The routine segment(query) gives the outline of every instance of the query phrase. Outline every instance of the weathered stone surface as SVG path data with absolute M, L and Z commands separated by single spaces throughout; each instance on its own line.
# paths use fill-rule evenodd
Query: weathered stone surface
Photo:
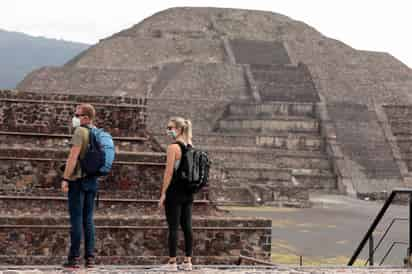
M 109 98 L 105 103 L 104 97 L 92 96 L 85 97 L 80 95 L 54 95 L 49 97 L 39 94 L 14 91 L 0 91 L 0 101 L 1 105 L 0 112 L 0 131 L 58 134 L 71 134 L 71 119 L 75 110 L 76 105 L 82 102 L 87 102 L 91 103 L 95 106 L 97 117 L 95 122 L 98 126 L 107 130 L 114 136 L 131 137 L 145 137 L 146 113 L 145 99 L 126 99 L 125 101 L 120 97 Z
M 123 143 L 116 145 L 117 150 L 115 162 L 109 175 L 99 179 L 99 206 L 96 212 L 96 242 L 97 262 L 108 264 L 158 264 L 166 260 L 167 250 L 167 227 L 164 217 L 164 212 L 158 208 L 159 193 L 166 160 L 164 150 L 146 129 L 146 99 L 123 97 L 84 96 L 61 94 L 46 95 L 11 91 L 3 91 L 0 96 L 1 117 L 0 121 L 1 139 L 5 141 L 0 147 L 0 245 L 0 264 L 60 264 L 65 259 L 68 249 L 69 227 L 67 199 L 60 189 L 62 172 L 61 167 L 67 157 L 70 144 L 69 125 L 59 126 L 64 120 L 69 121 L 76 105 L 82 102 L 94 103 L 98 113 L 97 124 L 105 128 L 115 136 L 114 141 Z M 231 218 L 215 207 L 209 200 L 209 191 L 207 187 L 196 195 L 193 212 L 195 216 L 194 226 L 196 241 L 197 263 L 234 263 L 241 252 L 264 259 L 270 258 L 270 240 L 271 226 L 269 220 Z M 180 250 L 183 243 L 182 236 L 179 243 Z M 210 180 L 216 180 L 213 172 Z
M 45 68 L 31 74 L 17 87 L 22 90 L 47 93 L 60 92 L 91 94 L 135 95 L 149 97 L 147 113 L 148 129 L 157 136 L 162 135 L 168 118 L 177 115 L 190 118 L 194 125 L 194 136 L 213 136 L 217 134 L 222 139 L 201 137 L 195 140 L 201 145 L 215 144 L 219 141 L 235 140 L 253 146 L 250 138 L 238 137 L 255 133 L 269 138 L 255 142 L 257 146 L 268 143 L 275 146 L 285 146 L 290 150 L 306 150 L 308 145 L 293 145 L 276 137 L 279 132 L 290 133 L 291 139 L 299 139 L 297 133 L 290 126 L 290 121 L 274 116 L 275 110 L 267 117 L 244 118 L 251 113 L 246 108 L 243 116 L 228 122 L 228 117 L 236 118 L 227 109 L 229 105 L 252 103 L 264 106 L 273 101 L 310 103 L 327 105 L 322 116 L 311 117 L 311 127 L 299 120 L 298 129 L 311 129 L 310 134 L 319 138 L 316 145 L 329 159 L 338 183 L 327 180 L 323 185 L 339 186 L 337 190 L 355 194 L 376 193 L 399 186 L 404 186 L 405 173 L 400 162 L 405 161 L 410 165 L 409 156 L 399 159 L 391 142 L 387 140 L 387 129 L 381 120 L 373 116 L 376 108 L 384 104 L 411 104 L 412 71 L 389 54 L 356 50 L 338 41 L 327 38 L 308 25 L 279 14 L 260 11 L 208 8 L 173 8 L 158 13 L 136 25 L 102 41 L 60 68 Z M 392 128 L 405 132 L 410 128 L 410 124 L 397 122 Z M 339 118 L 343 108 L 352 115 Z M 163 145 L 168 141 L 159 137 Z M 262 131 L 262 127 L 271 129 Z M 224 128 L 231 130 L 216 130 Z
M 236 218 L 216 218 L 211 217 L 203 218 L 195 217 L 193 226 L 194 232 L 194 259 L 196 263 L 204 263 L 208 262 L 233 264 L 241 253 L 248 256 L 255 257 L 267 260 L 270 258 L 271 240 L 271 223 L 267 220 Z M 132 217 L 126 218 L 96 217 L 96 251 L 98 263 L 106 263 L 127 264 L 134 260 L 141 263 L 155 262 L 159 263 L 167 258 L 167 226 L 164 218 L 152 216 L 147 218 Z M 1 243 L 0 261 L 4 264 L 55 264 L 62 261 L 68 249 L 68 239 L 69 227 L 67 218 L 51 217 L 37 218 L 29 217 L 11 218 L 0 218 L 0 233 L 4 239 Z M 183 246 L 183 238 L 180 234 L 179 247 L 179 257 Z
M 188 273 L 209 274 L 287 274 L 341 274 L 397 274 L 410 273 L 410 268 L 394 267 L 348 267 L 342 266 L 330 267 L 326 266 L 318 267 L 306 267 L 284 266 L 262 266 L 258 265 L 250 266 L 233 266 L 235 265 L 227 266 L 201 265 L 194 265 L 193 271 Z M 140 273 L 144 274 L 151 273 L 170 273 L 164 270 L 161 265 L 137 267 L 135 266 L 116 266 L 102 265 L 92 269 L 88 269 L 87 273 L 109 273 L 113 274 L 132 273 Z M 66 273 L 68 271 L 56 266 L 38 267 L 40 266 L 30 267 L 13 267 L 3 266 L 0 268 L 3 274 L 30 274 L 53 273 Z M 179 269 L 176 273 L 183 274 L 189 272 Z M 84 270 L 82 269 L 77 272 L 81 272 Z

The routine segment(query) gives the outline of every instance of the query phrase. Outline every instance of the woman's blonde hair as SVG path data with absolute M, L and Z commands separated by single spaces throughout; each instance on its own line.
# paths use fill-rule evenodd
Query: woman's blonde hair
M 173 122 L 176 128 L 181 130 L 184 138 L 187 144 L 192 144 L 192 124 L 190 120 L 182 118 L 183 117 L 171 117 L 169 120 L 169 122 Z

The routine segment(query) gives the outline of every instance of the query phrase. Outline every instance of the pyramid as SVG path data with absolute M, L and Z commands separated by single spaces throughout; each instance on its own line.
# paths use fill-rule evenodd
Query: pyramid
M 361 197 L 383 198 L 392 188 L 408 186 L 412 164 L 410 158 L 411 132 L 408 122 L 411 102 L 412 72 L 408 67 L 387 53 L 361 51 L 325 36 L 306 24 L 273 12 L 230 9 L 188 7 L 167 9 L 147 18 L 138 24 L 102 40 L 61 67 L 46 67 L 32 72 L 16 87 L 21 91 L 40 93 L 92 94 L 110 96 L 133 96 L 147 98 L 147 129 L 164 147 L 168 140 L 164 137 L 164 126 L 170 116 L 178 115 L 190 118 L 194 126 L 194 143 L 209 152 L 214 162 L 210 198 L 221 204 L 252 204 L 261 203 L 283 205 L 306 206 L 310 192 L 343 193 Z

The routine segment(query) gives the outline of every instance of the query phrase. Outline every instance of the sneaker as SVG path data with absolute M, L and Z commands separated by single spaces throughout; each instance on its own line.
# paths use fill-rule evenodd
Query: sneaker
M 95 258 L 93 257 L 87 257 L 85 260 L 85 267 L 87 268 L 91 268 L 95 267 Z
M 187 271 L 192 271 L 193 269 L 192 263 L 190 262 L 183 262 L 181 265 L 182 270 Z
M 64 268 L 80 268 L 79 259 L 78 257 L 73 257 L 75 258 L 68 258 L 68 259 L 63 265 Z
M 178 271 L 177 264 L 178 263 L 169 263 L 162 265 L 159 267 L 152 270 L 166 271 L 175 272 L 177 272 Z

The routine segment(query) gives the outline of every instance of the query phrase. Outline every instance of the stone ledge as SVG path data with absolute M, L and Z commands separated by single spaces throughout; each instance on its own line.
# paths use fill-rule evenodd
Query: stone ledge
M 124 105 L 137 106 L 141 107 L 146 108 L 146 102 L 147 98 L 141 97 L 142 98 L 137 98 L 133 96 L 103 96 L 101 95 L 97 96 L 69 94 L 51 93 L 40 93 L 23 91 L 15 90 L 0 90 L 0 101 L 6 101 L 15 100 L 20 102 L 24 101 L 31 102 L 55 102 L 69 104 L 71 103 L 76 104 L 84 102 L 91 102 L 92 104 L 105 106 L 106 105 L 111 105 L 116 107 L 123 104 Z M 106 102 L 113 102 L 109 104 Z
M 246 265 L 238 266 L 233 264 L 219 265 L 206 265 L 202 264 L 193 266 L 193 273 L 204 274 L 270 274 L 323 274 L 328 273 L 357 274 L 402 274 L 410 273 L 410 268 L 390 266 L 386 267 L 358 267 L 336 266 L 302 267 L 281 265 L 275 266 Z M 93 270 L 87 270 L 88 273 L 103 273 L 122 274 L 139 273 L 143 274 L 154 273 L 170 273 L 165 271 L 160 270 L 159 260 L 154 259 L 145 263 L 153 262 L 153 264 L 135 265 L 97 265 Z M 56 261 L 54 265 L 43 266 L 37 265 L 27 266 L 5 265 L 0 266 L 0 270 L 5 274 L 17 274 L 50 273 L 63 274 L 69 272 L 58 264 L 63 262 L 66 259 L 62 256 L 61 261 Z M 182 274 L 189 273 L 186 271 L 179 271 L 173 273 Z M 86 270 L 82 268 L 77 273 L 82 273 Z M 148 255 L 146 260 L 151 260 Z M 168 260 L 164 257 L 164 261 Z M 233 255 L 234 259 L 237 257 Z
M 0 131 L 0 135 L 24 136 L 36 137 L 40 137 L 57 138 L 68 139 L 72 138 L 72 134 L 51 134 L 47 133 L 27 132 L 20 132 L 4 131 Z M 121 141 L 148 141 L 149 139 L 148 137 L 136 136 L 125 137 L 113 136 L 113 140 L 116 141 L 116 140 Z
M 24 200 L 67 200 L 67 197 L 59 196 L 24 196 L 0 195 L 0 199 L 7 199 L 11 200 L 15 199 Z M 128 203 L 132 202 L 135 203 L 156 203 L 156 205 L 159 201 L 160 200 L 140 199 L 133 199 L 127 198 L 129 199 L 121 198 L 107 198 L 99 196 L 99 202 L 103 202 L 107 201 L 107 202 Z M 195 205 L 196 204 L 209 204 L 212 203 L 208 200 L 194 200 Z
M 311 122 L 318 123 L 318 119 L 305 116 L 280 115 L 271 115 L 273 116 L 267 118 L 263 118 L 252 116 L 246 115 L 248 114 L 241 115 L 235 114 L 237 115 L 231 115 L 221 120 L 222 121 L 245 121 L 260 122 L 275 123 L 279 121 L 301 122 Z
M 271 220 L 258 217 L 229 217 L 209 216 L 205 217 L 201 216 L 193 216 L 193 227 L 200 228 L 218 229 L 223 228 L 232 228 L 241 230 L 244 229 L 264 229 L 271 228 Z M 122 216 L 117 218 L 106 216 L 97 216 L 95 219 L 95 223 L 96 227 L 106 227 L 110 226 L 117 227 L 144 227 L 148 226 L 157 227 L 166 227 L 166 221 L 164 216 L 156 215 L 157 216 L 143 215 L 141 216 Z M 68 216 L 38 216 L 34 217 L 30 216 L 4 216 L 0 216 L 0 227 L 25 226 L 43 226 L 47 227 L 56 226 L 66 226 L 69 224 L 69 220 Z
M 0 96 L 0 102 L 6 102 L 10 103 L 14 102 L 19 103 L 37 103 L 48 104 L 50 105 L 57 104 L 72 105 L 75 106 L 82 102 L 80 101 L 63 101 L 45 100 L 41 100 L 41 101 L 34 99 L 33 100 L 27 99 L 22 99 L 2 98 Z M 97 103 L 93 102 L 91 103 L 95 106 L 102 107 L 113 107 L 121 109 L 126 108 L 146 108 L 147 106 L 143 104 L 135 104 L 137 105 L 131 104 L 117 104 L 101 103 Z M 82 100 L 85 101 L 87 100 Z
M 209 152 L 213 152 L 232 153 L 230 152 L 237 153 L 247 153 L 268 154 L 272 154 L 278 157 L 289 157 L 294 158 L 292 157 L 305 158 L 313 158 L 328 159 L 328 156 L 324 155 L 323 153 L 305 150 L 278 149 L 274 148 L 266 147 L 262 148 L 257 146 L 249 147 L 242 146 L 244 147 L 222 146 L 199 146 L 203 149 Z

